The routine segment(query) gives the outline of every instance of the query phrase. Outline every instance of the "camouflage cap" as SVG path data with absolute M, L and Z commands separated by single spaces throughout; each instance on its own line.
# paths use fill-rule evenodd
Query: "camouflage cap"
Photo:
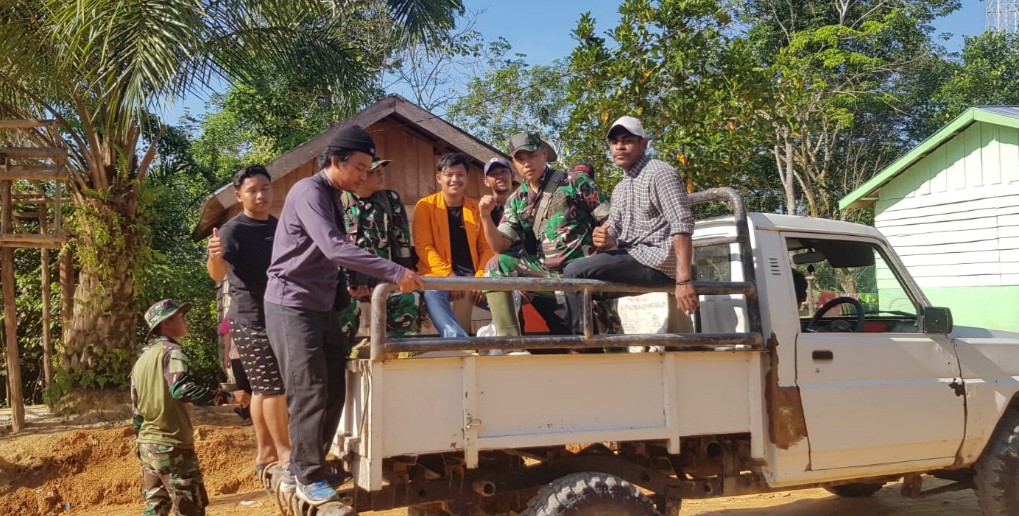
M 553 162 L 557 160 L 557 154 L 550 144 L 542 140 L 539 132 L 525 131 L 513 135 L 508 142 L 510 154 L 513 157 L 517 151 L 522 151 L 534 152 L 541 148 L 546 149 L 546 162 Z
M 386 159 L 381 159 L 376 156 L 370 167 L 370 170 L 375 170 L 379 168 L 385 168 L 390 164 L 392 160 Z
M 145 338 L 147 341 L 152 335 L 154 330 L 164 321 L 175 314 L 179 311 L 184 315 L 192 308 L 192 304 L 188 302 L 179 305 L 171 299 L 164 299 L 154 304 L 147 309 L 144 315 L 144 318 L 149 328 Z

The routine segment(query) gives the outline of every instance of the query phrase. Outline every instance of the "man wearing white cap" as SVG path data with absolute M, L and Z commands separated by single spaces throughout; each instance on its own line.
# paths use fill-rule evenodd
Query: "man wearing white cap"
M 649 158 L 646 154 L 648 143 L 647 135 L 639 119 L 625 115 L 613 123 L 606 136 L 613 163 L 624 171 L 623 177 L 613 190 L 610 214 L 605 224 L 594 229 L 593 243 L 601 252 L 585 259 L 572 262 L 564 269 L 564 277 L 591 279 L 645 286 L 664 286 L 674 283 L 677 307 L 689 314 L 698 309 L 698 299 L 691 283 L 693 217 L 689 207 L 683 182 L 675 169 L 661 160 Z M 583 333 L 580 325 L 581 311 L 590 308 L 582 306 L 580 293 L 567 293 L 567 302 L 574 334 Z M 620 297 L 620 294 L 608 294 L 603 298 Z

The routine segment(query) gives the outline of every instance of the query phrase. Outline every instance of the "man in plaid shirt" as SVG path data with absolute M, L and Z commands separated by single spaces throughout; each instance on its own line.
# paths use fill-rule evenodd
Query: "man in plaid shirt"
M 683 183 L 676 170 L 665 162 L 647 157 L 648 137 L 640 121 L 634 117 L 624 116 L 613 122 L 607 136 L 609 148 L 614 163 L 624 171 L 623 178 L 612 191 L 610 216 L 605 224 L 594 229 L 593 243 L 602 253 L 569 263 L 564 270 L 564 278 L 583 278 L 645 286 L 664 286 L 674 283 L 677 307 L 691 315 L 698 307 L 698 299 L 691 283 L 692 244 L 691 240 L 694 224 Z M 582 306 L 580 292 L 570 292 L 566 295 L 573 333 L 582 334 L 580 323 Z M 597 296 L 601 299 L 621 296 L 609 293 Z

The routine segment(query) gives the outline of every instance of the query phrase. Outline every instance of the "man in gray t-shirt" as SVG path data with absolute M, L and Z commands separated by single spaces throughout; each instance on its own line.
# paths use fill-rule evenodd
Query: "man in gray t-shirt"
M 277 225 L 265 296 L 266 329 L 282 373 L 290 419 L 289 428 L 292 446 L 291 463 L 281 482 L 280 490 L 295 490 L 298 497 L 313 505 L 336 499 L 336 492 L 327 480 L 325 456 L 339 423 L 345 397 L 345 365 L 349 347 L 342 337 L 336 310 L 349 301 L 337 265 L 397 284 L 402 292 L 421 290 L 424 284 L 415 272 L 361 249 L 348 241 L 342 229 L 342 209 L 339 196 L 342 191 L 355 191 L 364 180 L 375 157 L 375 146 L 370 136 L 357 125 L 338 129 L 321 159 L 321 172 L 297 182 L 289 192 Z

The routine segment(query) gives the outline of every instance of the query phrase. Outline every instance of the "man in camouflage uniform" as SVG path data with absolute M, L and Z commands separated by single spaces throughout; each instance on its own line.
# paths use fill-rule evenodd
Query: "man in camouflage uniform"
M 521 132 L 509 139 L 510 152 L 517 170 L 524 178 L 523 184 L 506 203 L 502 219 L 497 228 L 490 215 L 496 204 L 494 197 L 486 194 L 480 201 L 483 227 L 489 244 L 498 255 L 489 262 L 485 273 L 492 277 L 514 277 L 555 278 L 560 276 L 564 267 L 573 260 L 583 258 L 593 253 L 592 234 L 594 227 L 608 217 L 609 207 L 607 200 L 590 177 L 581 173 L 572 177 L 564 172 L 551 169 L 546 163 L 557 160 L 555 152 L 536 132 Z M 566 318 L 565 302 L 559 294 L 549 292 L 531 293 L 530 300 L 553 334 L 571 334 Z M 513 311 L 512 297 L 510 292 L 490 292 L 488 298 L 497 332 L 501 336 L 519 335 L 520 328 Z M 538 245 L 537 253 L 507 252 L 513 244 L 525 238 L 526 233 L 533 233 Z
M 178 341 L 188 333 L 184 315 L 191 307 L 190 302 L 180 305 L 167 298 L 151 306 L 145 313 L 145 319 L 150 328 L 143 350 L 131 372 L 131 393 L 134 429 L 137 437 L 137 449 L 142 468 L 142 496 L 146 503 L 144 515 L 168 515 L 172 508 L 178 515 L 204 515 L 208 500 L 194 446 L 192 426 L 186 404 L 217 405 L 232 401 L 229 393 L 197 385 L 189 373 L 188 365 L 189 361 Z
M 350 242 L 381 257 L 410 268 L 414 267 L 411 249 L 411 240 L 408 219 L 399 195 L 395 191 L 383 189 L 383 171 L 391 160 L 374 161 L 359 192 L 342 192 L 341 199 L 344 212 L 344 230 Z M 360 325 L 361 303 L 369 303 L 372 290 L 379 281 L 375 278 L 341 268 L 341 274 L 345 274 L 347 287 L 352 299 L 347 307 L 339 312 L 341 330 L 348 342 L 353 342 Z M 393 292 L 387 302 L 387 333 L 396 337 L 418 332 L 420 328 L 420 311 L 421 297 L 419 292 L 402 293 Z

